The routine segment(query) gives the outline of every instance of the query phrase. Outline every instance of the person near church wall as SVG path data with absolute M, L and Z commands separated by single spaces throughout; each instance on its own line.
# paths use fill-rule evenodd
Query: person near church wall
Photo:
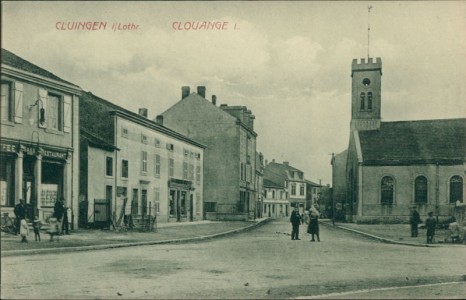
M 415 206 L 414 206 L 412 207 L 411 208 L 410 220 L 411 233 L 411 237 L 417 237 L 418 235 L 418 226 L 421 222 L 421 219 L 419 214 L 417 211 Z
M 429 212 L 428 214 L 428 218 L 426 220 L 426 226 L 427 234 L 426 232 L 427 238 L 426 244 L 432 244 L 433 242 L 434 237 L 435 233 L 436 221 L 434 217 L 433 216 L 433 212 Z

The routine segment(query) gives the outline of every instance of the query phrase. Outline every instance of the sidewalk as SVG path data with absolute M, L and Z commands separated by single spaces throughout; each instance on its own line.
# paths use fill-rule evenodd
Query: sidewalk
M 176 223 L 158 223 L 156 232 L 138 232 L 134 231 L 122 232 L 116 232 L 108 230 L 90 229 L 80 229 L 72 231 L 70 235 L 65 235 L 59 236 L 59 241 L 50 242 L 50 237 L 45 231 L 41 231 L 41 241 L 34 241 L 34 233 L 31 229 L 28 238 L 28 243 L 20 243 L 21 237 L 9 234 L 1 233 L 1 256 L 7 256 L 54 253 L 72 251 L 81 251 L 114 248 L 133 246 L 173 243 L 189 242 L 225 236 L 251 229 L 266 223 L 269 219 L 265 218 L 247 222 L 226 222 L 204 221 Z
M 366 224 L 344 223 L 335 222 L 335 227 L 348 231 L 363 235 L 370 238 L 388 243 L 412 246 L 428 247 L 451 246 L 461 246 L 464 244 L 454 244 L 450 241 L 444 242 L 447 235 L 447 230 L 439 229 L 436 230 L 434 238 L 434 244 L 426 244 L 426 229 L 419 229 L 417 238 L 411 237 L 410 224 Z M 327 219 L 321 220 L 321 224 L 332 227 L 332 221 Z

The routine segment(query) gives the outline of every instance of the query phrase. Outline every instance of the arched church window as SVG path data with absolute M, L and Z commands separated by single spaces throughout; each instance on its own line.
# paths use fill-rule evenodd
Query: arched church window
M 368 92 L 368 97 L 367 106 L 367 110 L 372 110 L 372 92 Z
M 365 94 L 364 92 L 360 94 L 360 109 L 361 111 L 365 110 Z
M 454 203 L 459 200 L 461 202 L 463 202 L 463 180 L 461 176 L 455 175 L 450 180 L 450 197 L 449 201 L 450 203 Z
M 382 178 L 381 183 L 381 204 L 384 205 L 389 205 L 393 204 L 394 192 L 394 181 L 392 177 L 390 176 L 386 176 Z
M 415 203 L 427 203 L 427 189 L 428 187 L 427 178 L 423 176 L 418 176 L 415 180 Z

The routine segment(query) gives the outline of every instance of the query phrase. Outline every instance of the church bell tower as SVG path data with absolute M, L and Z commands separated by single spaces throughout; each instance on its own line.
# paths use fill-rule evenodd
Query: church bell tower
M 376 130 L 380 128 L 381 118 L 381 87 L 382 65 L 381 58 L 368 58 L 368 62 L 363 58 L 359 61 L 353 58 L 352 67 L 352 102 L 351 131 L 358 130 Z

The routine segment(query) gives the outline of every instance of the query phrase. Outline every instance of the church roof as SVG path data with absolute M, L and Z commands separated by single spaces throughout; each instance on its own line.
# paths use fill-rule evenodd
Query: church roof
M 443 119 L 441 120 L 401 121 L 393 122 L 382 122 L 379 130 L 359 131 L 359 136 L 363 161 L 363 165 L 398 165 L 431 163 L 448 164 L 460 164 L 466 161 L 466 119 Z

